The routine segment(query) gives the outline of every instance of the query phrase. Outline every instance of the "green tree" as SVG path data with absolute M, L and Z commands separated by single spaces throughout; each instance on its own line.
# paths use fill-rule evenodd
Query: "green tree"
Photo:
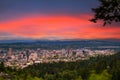
M 46 79 L 44 80 L 54 80 L 54 75 L 50 74 L 45 74 L 44 78 Z
M 2 77 L 0 77 L 0 80 L 4 80 L 4 78 Z
M 105 69 L 101 74 L 96 74 L 94 70 L 88 79 L 89 80 L 111 80 L 111 76 L 112 77 Z
M 32 80 L 44 80 L 42 78 L 34 77 L 34 79 Z
M 76 72 L 75 71 L 71 71 L 67 70 L 65 72 L 64 70 L 61 74 L 60 72 L 60 75 L 63 80 L 75 80 L 77 76 Z
M 83 80 L 81 76 L 79 76 L 79 77 L 74 80 Z
M 0 64 L 0 71 L 4 71 L 5 70 L 4 63 L 2 61 Z

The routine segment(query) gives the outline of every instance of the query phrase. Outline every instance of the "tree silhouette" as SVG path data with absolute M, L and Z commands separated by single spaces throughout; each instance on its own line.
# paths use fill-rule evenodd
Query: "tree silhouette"
M 103 26 L 105 26 L 107 24 L 111 24 L 113 22 L 120 22 L 120 0 L 99 0 L 100 4 L 100 6 L 96 8 L 94 8 L 91 10 L 95 13 L 94 16 L 95 17 L 90 20 L 91 21 L 95 23 L 99 20 L 102 20 L 103 22 Z

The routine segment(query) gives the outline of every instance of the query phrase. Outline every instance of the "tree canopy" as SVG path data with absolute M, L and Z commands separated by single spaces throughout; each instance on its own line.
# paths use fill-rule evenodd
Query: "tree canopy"
M 103 22 L 103 26 L 105 26 L 107 24 L 111 24 L 113 22 L 120 22 L 120 0 L 99 0 L 100 4 L 101 5 L 96 8 L 94 8 L 91 10 L 95 13 L 94 16 L 95 17 L 90 20 L 91 21 L 95 23 L 99 20 L 102 20 Z

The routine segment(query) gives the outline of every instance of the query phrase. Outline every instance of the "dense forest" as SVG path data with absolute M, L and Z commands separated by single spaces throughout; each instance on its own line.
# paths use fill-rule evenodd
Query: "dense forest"
M 54 63 L 56 62 L 51 63 L 47 63 L 35 64 L 27 67 L 23 69 L 12 69 L 9 67 L 4 67 L 4 65 L 2 62 L 0 65 L 0 80 L 32 80 L 120 80 L 120 52 L 117 53 L 113 55 L 105 56 L 99 56 L 95 58 L 90 58 L 90 60 L 82 60 L 75 62 L 64 62 Z

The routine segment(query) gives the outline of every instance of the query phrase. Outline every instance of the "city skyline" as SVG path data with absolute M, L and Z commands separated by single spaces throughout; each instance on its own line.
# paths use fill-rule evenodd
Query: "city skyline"
M 110 25 L 105 25 L 107 26 L 103 27 L 103 22 L 100 21 L 97 23 L 96 24 L 89 21 L 89 19 L 90 19 L 94 16 L 91 10 L 91 8 L 95 8 L 95 7 L 99 6 L 99 2 L 96 0 L 88 1 L 90 0 L 56 0 L 35 0 L 37 1 L 29 0 L 17 0 L 19 1 L 13 0 L 1 0 L 0 3 L 0 40 L 19 39 L 47 39 L 52 40 L 71 39 L 110 39 L 108 38 L 115 39 L 120 39 L 120 23 L 114 23 Z

